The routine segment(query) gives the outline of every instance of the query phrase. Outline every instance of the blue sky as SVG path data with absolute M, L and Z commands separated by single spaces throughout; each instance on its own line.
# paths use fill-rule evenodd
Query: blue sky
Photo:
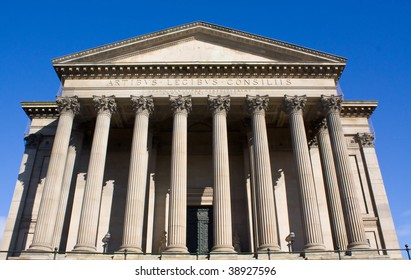
M 411 42 L 411 1 L 400 1 L 225 1 L 128 1 L 22 1 L 16 0 L 3 2 L 0 11 L 0 90 L 1 98 L 0 123 L 2 130 L 0 157 L 0 237 L 7 216 L 24 148 L 23 135 L 29 122 L 20 105 L 20 101 L 53 101 L 59 88 L 59 81 L 51 65 L 51 60 L 57 57 L 140 35 L 199 20 L 319 50 L 347 58 L 348 62 L 340 82 L 346 100 L 379 100 L 379 106 L 372 116 L 372 123 L 376 133 L 376 148 L 401 247 L 407 243 L 411 246 L 411 185 L 409 181 L 411 170 L 411 119 L 410 110 L 411 52 L 409 47 Z

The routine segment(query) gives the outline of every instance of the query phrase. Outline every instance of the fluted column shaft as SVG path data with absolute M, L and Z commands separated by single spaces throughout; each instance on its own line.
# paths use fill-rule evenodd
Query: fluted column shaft
M 142 253 L 142 238 L 147 180 L 148 156 L 147 146 L 149 122 L 149 116 L 154 109 L 154 105 L 152 96 L 146 97 L 141 96 L 139 97 L 132 97 L 132 102 L 135 113 L 135 119 L 132 144 L 130 164 L 127 193 L 125 216 L 124 220 L 123 239 L 121 249 Z
M 322 103 L 327 122 L 333 153 L 337 177 L 340 189 L 340 194 L 342 202 L 348 239 L 348 249 L 365 249 L 370 248 L 366 239 L 364 226 L 361 213 L 351 166 L 348 152 L 340 117 L 341 104 L 342 100 L 341 96 L 335 96 L 333 95 L 329 97 L 322 96 Z
M 213 169 L 214 173 L 213 206 L 214 245 L 212 249 L 213 252 L 234 252 L 234 249 L 232 245 L 232 230 L 231 207 L 230 180 L 228 145 L 227 130 L 227 113 L 230 108 L 230 100 L 229 96 L 221 97 L 222 96 L 213 97 L 209 96 L 209 107 L 212 112 L 213 118 Z
M 305 250 L 321 250 L 325 249 L 323 241 L 322 231 L 315 188 L 314 181 L 306 135 L 303 117 L 303 110 L 306 100 L 306 96 L 285 96 L 284 103 L 284 109 L 289 115 L 290 126 L 293 150 L 296 165 L 300 192 L 302 213 L 302 219 L 305 235 Z
M 98 226 L 100 205 L 104 173 L 110 124 L 112 113 L 117 109 L 114 97 L 98 97 L 94 96 L 93 100 L 95 104 L 95 108 L 98 113 L 94 133 L 89 163 L 82 207 L 80 218 L 77 242 L 74 248 L 75 251 L 88 251 L 92 252 L 96 251 L 96 242 Z
M 270 161 L 268 141 L 265 117 L 265 111 L 268 105 L 268 96 L 262 97 L 257 95 L 256 97 L 247 96 L 246 102 L 252 119 L 252 124 L 254 144 L 255 174 L 255 179 L 257 195 L 257 201 L 259 245 L 258 250 L 265 250 L 269 249 L 275 251 L 281 250 L 278 244 L 276 213 Z
M 177 97 L 170 96 L 171 105 L 174 115 L 172 140 L 171 163 L 170 197 L 169 212 L 168 241 L 168 245 L 164 252 L 169 253 L 188 253 L 186 245 L 186 238 L 187 192 L 187 118 L 192 106 L 191 101 L 191 96 L 182 97 L 181 95 Z
M 76 97 L 57 97 L 57 103 L 60 113 L 58 124 L 53 144 L 44 187 L 32 243 L 29 250 L 49 251 L 53 250 L 53 235 L 58 209 L 59 199 L 67 155 L 71 132 L 73 124 L 74 116 L 79 112 L 80 106 Z
M 82 133 L 78 132 L 74 132 L 71 138 L 71 144 L 69 145 L 65 167 L 62 183 L 61 192 L 59 202 L 58 212 L 56 218 L 56 220 L 53 237 L 53 245 L 55 248 L 59 248 L 61 240 L 64 224 L 64 222 L 67 210 L 67 206 L 73 174 L 74 169 L 78 152 L 81 148 L 83 137 Z
M 317 127 L 318 131 L 317 136 L 318 143 L 323 172 L 323 176 L 325 184 L 331 222 L 331 225 L 334 238 L 334 245 L 340 249 L 345 251 L 348 241 L 345 226 L 343 210 L 339 190 L 337 177 L 335 168 L 330 139 L 325 120 L 324 118 Z

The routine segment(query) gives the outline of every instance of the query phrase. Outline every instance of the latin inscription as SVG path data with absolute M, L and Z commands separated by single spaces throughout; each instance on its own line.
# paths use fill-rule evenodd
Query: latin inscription
M 274 86 L 292 86 L 292 79 L 115 79 L 113 80 L 108 80 L 107 85 L 105 86 L 112 87 L 185 87 L 183 86 L 192 87 L 222 87 L 227 86 L 234 87 L 232 86 L 244 87 L 251 86 L 249 87 Z

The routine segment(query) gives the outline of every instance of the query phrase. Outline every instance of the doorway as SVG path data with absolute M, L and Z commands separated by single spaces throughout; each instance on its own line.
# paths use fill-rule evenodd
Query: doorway
M 209 253 L 213 245 L 213 225 L 212 223 L 213 219 L 212 206 L 188 206 L 187 211 L 187 246 L 190 253 L 195 253 L 204 254 Z

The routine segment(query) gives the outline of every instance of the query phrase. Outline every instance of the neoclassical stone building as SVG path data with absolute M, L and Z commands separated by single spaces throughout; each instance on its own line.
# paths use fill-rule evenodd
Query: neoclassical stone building
M 211 254 L 211 258 L 253 258 L 252 252 L 273 252 L 272 258 L 298 258 L 299 254 L 288 254 L 289 251 L 305 251 L 308 258 L 336 258 L 338 249 L 351 252 L 351 258 L 400 258 L 399 251 L 383 251 L 399 247 L 373 143 L 374 137 L 368 121 L 377 106 L 377 101 L 347 100 L 337 92 L 337 83 L 347 62 L 344 58 L 278 41 L 202 22 L 196 22 L 53 59 L 53 65 L 62 85 L 62 94 L 50 102 L 22 102 L 22 107 L 32 122 L 25 140 L 26 146 L 4 235 L 1 250 L 9 251 L 7 258 L 49 258 L 55 247 L 60 251 L 57 258 L 115 258 L 125 252 L 136 258 L 157 258 L 160 253 L 166 258 L 194 258 L 187 253 Z

